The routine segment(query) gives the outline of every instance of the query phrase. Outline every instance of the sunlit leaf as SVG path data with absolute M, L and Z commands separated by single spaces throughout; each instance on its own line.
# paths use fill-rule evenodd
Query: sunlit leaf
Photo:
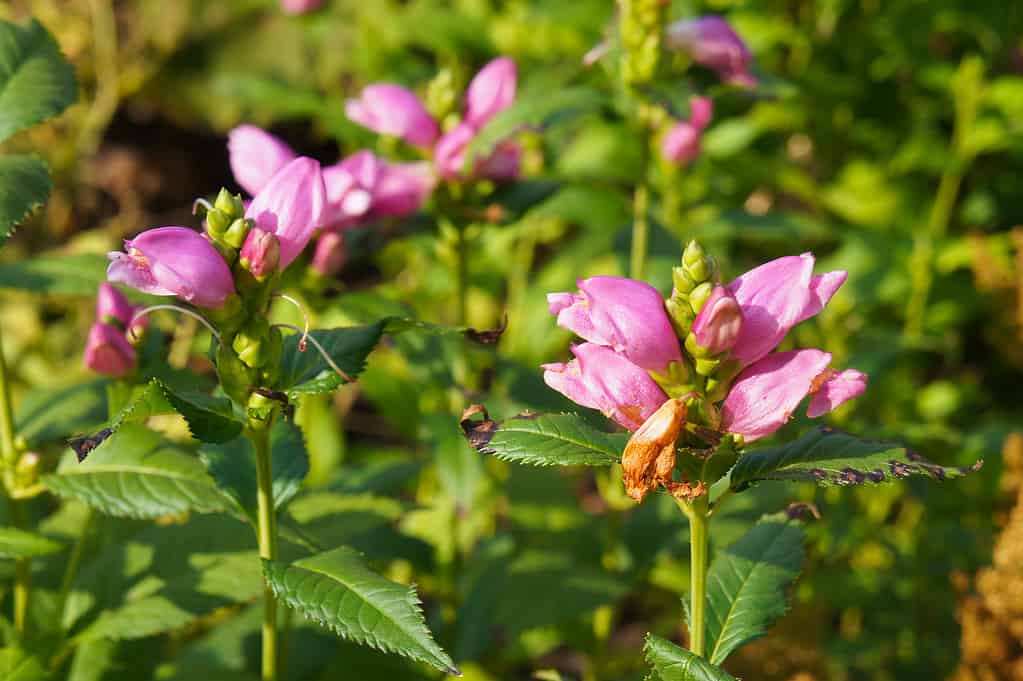
M 45 202 L 49 195 L 51 185 L 46 165 L 37 158 L 19 155 L 0 156 L 0 247 L 14 231 L 15 227 L 25 220 L 31 213 Z M 3 125 L 2 111 L 0 112 L 0 129 Z
M 32 19 L 26 26 L 0 21 L 0 142 L 18 131 L 29 127 L 61 112 L 76 99 L 77 87 L 73 69 L 61 53 L 58 45 L 42 25 Z
M 659 681 L 737 681 L 734 677 L 691 652 L 653 634 L 648 634 L 644 648 L 646 659 Z
M 38 534 L 11 527 L 0 527 L 0 559 L 20 559 L 51 554 L 63 550 L 64 545 L 58 542 Z

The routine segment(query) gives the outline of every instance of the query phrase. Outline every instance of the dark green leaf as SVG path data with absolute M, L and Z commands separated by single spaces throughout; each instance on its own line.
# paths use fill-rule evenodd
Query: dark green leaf
M 743 537 L 716 555 L 707 575 L 706 636 L 707 657 L 714 664 L 722 665 L 730 653 L 748 642 L 765 634 L 771 625 L 788 610 L 785 591 L 797 578 L 804 555 L 803 544 L 804 534 L 800 521 L 781 513 L 763 517 Z
M 311 341 L 304 352 L 299 350 L 300 336 L 295 334 L 285 339 L 281 367 L 280 387 L 292 398 L 302 394 L 331 392 L 346 382 L 322 357 Z M 375 323 L 362 326 L 313 331 L 310 336 L 321 344 L 334 363 L 352 379 L 364 368 L 366 359 L 383 334 L 387 321 L 382 320 Z
M 539 466 L 564 465 L 581 465 L 600 466 L 618 463 L 627 441 L 625 434 L 610 434 L 592 428 L 579 415 L 571 413 L 534 415 L 525 414 L 499 422 L 490 420 L 484 408 L 474 407 L 466 411 L 460 424 L 470 444 L 481 453 L 492 454 L 503 460 Z M 472 420 L 477 413 L 482 413 L 483 421 Z
M 664 639 L 648 633 L 644 650 L 645 656 L 660 681 L 736 681 L 731 675 L 690 652 Z
M 60 113 L 76 99 L 77 88 L 73 69 L 61 53 L 57 44 L 42 25 L 33 19 L 25 27 L 0 20 L 0 142 L 19 131 Z
M 196 392 L 175 392 L 164 384 L 153 381 L 160 386 L 166 399 L 186 420 L 193 437 L 203 442 L 218 443 L 226 442 L 238 436 L 243 428 L 243 424 L 234 413 L 231 401 L 227 398 L 214 397 Z
M 46 165 L 40 159 L 19 155 L 0 156 L 0 246 L 14 231 L 15 227 L 25 220 L 33 211 L 44 203 L 49 195 L 51 185 Z M 3 126 L 3 112 L 0 110 L 0 130 Z
M 63 550 L 65 545 L 41 535 L 11 527 L 0 527 L 0 558 L 16 559 L 33 557 L 55 553 Z
M 61 496 L 78 499 L 110 515 L 143 518 L 187 511 L 210 512 L 226 510 L 229 502 L 217 488 L 200 461 L 189 452 L 165 440 L 161 435 L 138 424 L 125 424 L 121 429 L 108 437 L 82 462 L 66 461 L 56 473 L 43 476 L 42 480 L 48 489 Z
M 426 626 L 414 587 L 395 583 L 371 571 L 358 553 L 348 548 L 342 547 L 298 561 L 289 566 L 264 560 L 264 575 L 274 594 L 295 609 L 346 639 L 427 663 L 447 673 L 459 674 L 449 656 L 435 643 Z
M 221 444 L 207 443 L 200 448 L 200 455 L 216 483 L 227 496 L 236 502 L 240 510 L 255 524 L 257 503 L 256 490 L 255 453 L 247 437 L 241 436 Z M 275 507 L 280 509 L 296 494 L 309 470 L 309 463 L 301 431 L 291 422 L 280 420 L 272 426 L 270 437 L 273 473 L 273 488 Z
M 69 255 L 37 256 L 17 262 L 0 264 L 0 288 L 7 288 L 30 291 L 38 294 L 83 297 L 93 297 L 99 285 L 106 280 L 106 271 L 109 261 L 101 255 L 89 254 Z
M 57 441 L 94 428 L 105 420 L 107 415 L 107 405 L 106 388 L 109 383 L 106 379 L 93 379 L 84 382 L 52 388 L 30 390 L 18 403 L 15 417 L 17 434 L 32 446 Z
M 969 467 L 943 467 L 932 463 L 897 443 L 863 440 L 850 434 L 822 427 L 806 434 L 797 440 L 783 445 L 753 451 L 743 456 L 730 473 L 730 484 L 733 489 L 742 489 L 752 482 L 763 480 L 787 480 L 816 482 L 824 486 L 837 485 L 841 486 L 887 482 L 915 475 L 926 476 L 936 480 L 956 478 L 979 469 L 983 462 L 979 461 Z
M 14 646 L 0 647 L 0 679 L 7 681 L 44 681 L 50 677 L 43 660 L 28 653 L 20 648 Z

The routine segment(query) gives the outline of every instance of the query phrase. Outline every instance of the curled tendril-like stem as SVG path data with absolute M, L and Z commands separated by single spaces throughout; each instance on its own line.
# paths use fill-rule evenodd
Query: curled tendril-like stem
M 332 369 L 342 378 L 348 383 L 352 383 L 355 381 L 349 376 L 333 361 L 319 342 L 313 336 L 308 335 L 307 339 L 316 349 L 327 364 Z M 285 328 L 295 331 L 297 333 L 304 333 L 302 329 L 292 324 L 280 323 L 271 325 L 272 327 Z M 299 349 L 304 352 L 304 348 L 300 345 Z
M 192 214 L 197 216 L 198 212 L 198 207 L 201 206 L 208 212 L 214 211 L 214 206 L 206 199 L 201 197 L 194 200 L 192 208 Z
M 133 341 L 137 339 L 134 326 L 136 321 L 152 312 L 162 310 L 173 310 L 194 318 L 204 325 L 220 343 L 220 335 L 216 329 L 206 318 L 194 311 L 180 306 L 169 304 L 161 304 L 144 308 L 134 314 L 128 325 L 129 333 Z
M 294 298 L 286 294 L 276 294 L 272 297 L 281 299 L 291 303 L 301 312 L 304 320 L 304 328 L 299 343 L 298 348 L 300 352 L 305 352 L 307 348 L 307 340 L 309 339 L 310 321 L 308 314 L 304 307 Z

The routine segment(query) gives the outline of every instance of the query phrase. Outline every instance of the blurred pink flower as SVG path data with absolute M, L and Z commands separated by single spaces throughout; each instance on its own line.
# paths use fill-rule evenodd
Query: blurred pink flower
M 688 52 L 694 61 L 717 72 L 720 77 L 727 82 L 747 87 L 756 85 L 757 80 L 748 70 L 753 57 L 749 49 L 727 21 L 718 16 L 710 15 L 688 20 L 675 21 L 666 28 L 665 44 L 667 48 Z
M 375 83 L 365 87 L 358 98 L 347 100 L 345 111 L 349 119 L 380 134 L 400 137 L 410 144 L 423 147 L 431 146 L 437 138 L 439 131 L 437 124 L 414 93 L 403 87 L 389 83 Z
M 123 377 L 135 369 L 137 359 L 135 349 L 127 339 L 123 330 L 111 324 L 98 321 L 92 325 L 87 341 L 84 357 L 84 363 L 86 367 L 96 372 L 116 378 Z
M 705 97 L 694 97 L 691 103 L 691 116 L 689 120 L 676 122 L 664 136 L 661 142 L 661 154 L 664 159 L 671 162 L 682 164 L 688 163 L 698 158 L 701 148 L 701 138 L 704 130 L 710 122 L 712 113 L 712 100 Z
M 485 126 L 492 117 L 511 106 L 515 98 L 517 86 L 517 68 L 515 62 L 507 57 L 499 57 L 486 64 L 475 76 L 467 88 L 464 121 L 478 130 Z
M 296 15 L 308 13 L 319 9 L 323 4 L 325 0 L 280 0 L 281 9 L 286 13 Z
M 311 264 L 312 268 L 322 276 L 332 276 L 341 270 L 345 262 L 346 256 L 346 247 L 343 233 L 332 231 L 323 234 L 317 241 Z
M 294 151 L 284 142 L 272 134 L 252 125 L 241 125 L 231 130 L 228 135 L 228 148 L 230 164 L 236 183 L 252 196 L 258 194 L 274 175 L 278 171 L 297 156 Z

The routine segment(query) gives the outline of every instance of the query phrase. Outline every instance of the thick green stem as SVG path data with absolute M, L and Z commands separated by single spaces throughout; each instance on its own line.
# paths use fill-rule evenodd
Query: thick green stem
M 705 652 L 705 619 L 706 597 L 706 580 L 708 564 L 708 531 L 709 521 L 707 496 L 703 495 L 694 500 L 689 507 L 688 515 L 690 526 L 691 561 L 690 628 L 690 649 L 695 655 L 703 656 Z
M 267 560 L 275 560 L 277 555 L 277 532 L 272 483 L 272 463 L 268 424 L 255 424 L 248 432 L 248 436 L 253 445 L 256 457 L 258 533 L 259 553 L 261 558 Z M 278 642 L 277 619 L 277 601 L 272 591 L 268 586 L 264 586 L 264 614 L 262 628 L 262 681 L 277 681 Z
M 641 281 L 644 277 L 648 246 L 649 223 L 648 219 L 649 201 L 649 189 L 645 180 L 636 187 L 633 200 L 633 227 L 630 260 L 630 277 Z
M 10 493 L 14 488 L 14 471 L 17 464 L 18 454 L 15 442 L 15 434 L 12 401 L 7 367 L 2 345 L 0 340 L 0 463 L 2 463 L 4 488 L 11 522 L 16 528 L 24 529 L 26 524 L 24 509 L 22 503 L 11 497 Z M 30 565 L 28 559 L 19 559 L 15 563 L 14 606 L 14 623 L 16 631 L 24 633 L 28 616 L 31 579 Z

